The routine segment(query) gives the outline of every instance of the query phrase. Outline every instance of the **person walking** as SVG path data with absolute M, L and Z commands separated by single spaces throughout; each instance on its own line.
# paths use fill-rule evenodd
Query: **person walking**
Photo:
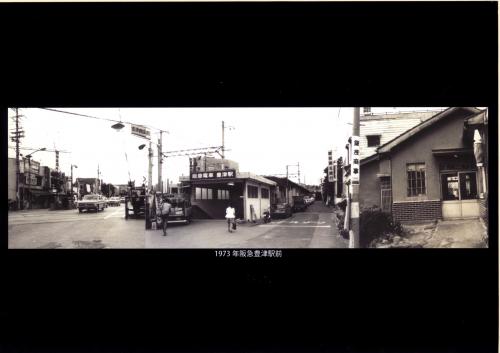
M 168 201 L 167 197 L 165 196 L 164 195 L 163 200 L 161 207 L 162 229 L 163 227 L 163 236 L 167 236 L 168 217 L 171 209 L 171 205 Z
M 225 218 L 227 219 L 228 226 L 228 230 L 231 234 L 232 231 L 231 226 L 233 226 L 235 228 L 233 225 L 233 224 L 235 225 L 235 210 L 232 206 L 230 203 L 226 209 L 226 214 Z

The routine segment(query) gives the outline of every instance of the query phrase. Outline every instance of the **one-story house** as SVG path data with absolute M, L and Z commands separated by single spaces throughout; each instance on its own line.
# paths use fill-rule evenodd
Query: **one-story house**
M 452 107 L 436 114 L 378 147 L 375 154 L 361 160 L 360 203 L 361 208 L 375 205 L 392 214 L 395 220 L 406 222 L 475 217 L 487 212 L 487 152 L 487 124 L 487 111 L 469 107 Z

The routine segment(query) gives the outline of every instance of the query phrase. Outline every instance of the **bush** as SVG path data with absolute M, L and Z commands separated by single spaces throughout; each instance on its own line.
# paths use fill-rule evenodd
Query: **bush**
M 394 222 L 390 214 L 384 212 L 379 208 L 374 207 L 363 210 L 360 215 L 360 247 L 369 247 L 374 240 L 390 233 L 400 235 L 404 235 L 404 229 L 399 222 Z

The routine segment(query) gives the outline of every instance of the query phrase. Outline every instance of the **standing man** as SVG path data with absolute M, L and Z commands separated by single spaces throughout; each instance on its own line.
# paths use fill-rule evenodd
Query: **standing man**
M 163 227 L 163 236 L 167 236 L 168 217 L 171 209 L 171 205 L 168 201 L 167 197 L 163 195 L 163 201 L 161 207 L 162 229 Z
M 232 231 L 231 228 L 232 224 L 235 224 L 235 210 L 230 203 L 226 209 L 226 217 L 228 224 L 228 230 L 231 234 Z

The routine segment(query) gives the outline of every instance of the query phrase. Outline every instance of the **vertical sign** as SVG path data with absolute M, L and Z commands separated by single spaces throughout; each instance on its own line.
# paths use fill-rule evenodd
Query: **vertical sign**
M 333 168 L 333 159 L 332 150 L 329 150 L 328 153 L 328 180 L 329 182 L 333 182 L 334 181 Z
M 353 185 L 355 184 L 359 184 L 360 176 L 360 142 L 359 144 L 360 139 L 359 136 L 353 136 L 351 137 L 352 143 L 352 149 L 351 147 L 352 153 L 351 158 L 352 162 L 351 173 L 351 181 Z

